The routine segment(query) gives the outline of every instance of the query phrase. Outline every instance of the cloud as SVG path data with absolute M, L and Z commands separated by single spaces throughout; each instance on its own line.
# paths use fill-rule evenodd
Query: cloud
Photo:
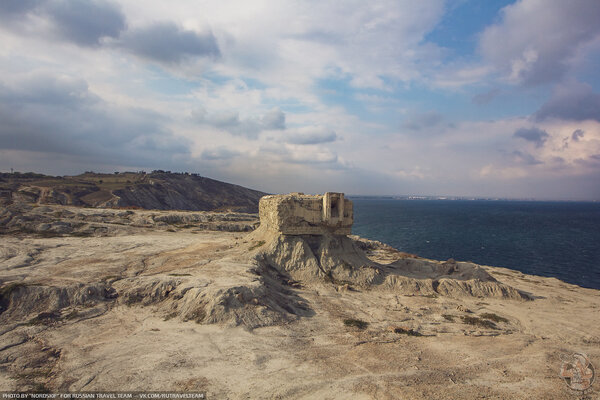
M 530 128 L 520 128 L 514 132 L 513 137 L 523 139 L 530 142 L 534 143 L 538 148 L 543 146 L 546 141 L 549 137 L 549 134 L 545 131 L 535 127 Z
M 528 165 L 534 165 L 543 164 L 543 162 L 537 159 L 532 155 L 528 153 L 516 150 L 512 152 L 513 159 L 516 163 Z
M 598 175 L 600 171 L 600 154 L 591 154 L 588 156 L 584 156 L 575 160 L 576 164 L 584 168 L 588 168 L 594 170 Z M 597 176 L 594 180 L 594 182 L 597 181 Z M 597 186 L 596 184 L 592 186 Z
M 318 43 L 334 45 L 343 45 L 346 43 L 346 39 L 341 35 L 330 31 L 318 29 L 309 30 L 305 32 L 297 34 L 289 34 L 288 37 L 292 39 L 303 40 L 310 42 L 314 42 Z
M 323 127 L 311 126 L 301 127 L 303 128 L 289 129 L 280 139 L 281 141 L 292 144 L 305 145 L 318 144 L 332 142 L 338 139 L 337 135 L 334 131 Z
M 493 65 L 510 82 L 528 85 L 536 85 L 560 80 L 569 69 L 571 61 L 577 50 L 595 38 L 600 34 L 600 3 L 596 0 L 521 0 L 502 9 L 500 22 L 490 26 L 482 33 L 479 45 L 479 49 L 484 58 Z
M 209 113 L 204 108 L 199 108 L 191 112 L 191 117 L 194 122 L 199 124 L 211 126 L 228 132 L 237 136 L 244 136 L 250 139 L 257 139 L 259 134 L 263 131 L 268 130 L 283 130 L 286 128 L 285 123 L 285 113 L 278 109 L 273 109 L 258 117 L 252 117 L 241 119 L 238 112 L 232 110 Z
M 201 159 L 210 161 L 221 160 L 229 160 L 241 154 L 241 153 L 235 150 L 230 149 L 222 146 L 216 148 L 204 150 L 201 155 Z
M 313 2 L 241 2 L 234 7 L 243 11 L 231 12 L 231 3 L 211 6 L 217 18 L 221 19 L 221 30 L 215 28 L 219 38 L 227 36 L 228 40 L 219 40 L 229 63 L 225 69 L 239 71 L 246 76 L 275 87 L 281 87 L 297 96 L 312 96 L 315 80 L 332 78 L 346 80 L 351 87 L 387 89 L 390 83 L 411 80 L 438 59 L 440 50 L 437 46 L 424 40 L 426 35 L 442 17 L 444 10 L 444 0 L 418 1 L 405 1 L 373 0 L 367 8 L 355 2 L 348 4 L 333 1 Z M 211 26 L 218 26 L 212 20 Z
M 119 45 L 136 55 L 144 58 L 168 64 L 176 64 L 190 58 L 199 57 L 207 57 L 216 58 L 220 56 L 220 50 L 216 40 L 212 32 L 208 31 L 200 34 L 194 31 L 183 29 L 171 22 L 159 22 L 140 28 L 128 30 L 122 37 Z
M 120 165 L 138 165 L 155 166 L 169 164 L 175 158 L 189 159 L 189 142 L 185 139 L 172 135 L 165 127 L 165 119 L 149 110 L 123 107 L 114 107 L 90 91 L 85 81 L 68 77 L 57 77 L 49 75 L 39 75 L 28 79 L 14 82 L 10 84 L 0 83 L 0 149 L 61 155 L 83 157 L 89 162 L 113 163 Z
M 281 130 L 286 129 L 285 118 L 285 113 L 279 109 L 275 108 L 267 113 L 261 118 L 261 122 L 263 129 L 268 130 Z
M 337 153 L 334 152 L 326 148 L 311 146 L 310 147 L 298 145 L 286 145 L 280 146 L 266 145 L 259 148 L 259 153 L 267 159 L 275 160 L 283 163 L 294 164 L 321 164 L 329 166 L 327 167 L 339 168 L 340 166 Z
M 428 111 L 428 112 L 412 114 L 402 123 L 402 127 L 409 130 L 416 131 L 428 131 L 431 129 L 435 128 L 438 130 L 448 127 L 453 127 L 453 124 L 447 122 L 443 115 L 436 111 Z
M 472 103 L 479 105 L 484 105 L 489 103 L 496 97 L 501 93 L 501 90 L 497 88 L 489 90 L 489 91 L 477 94 L 472 98 Z
M 570 82 L 556 87 L 552 97 L 534 114 L 534 118 L 539 121 L 551 118 L 555 118 L 565 120 L 577 121 L 594 120 L 600 122 L 600 94 L 594 93 L 591 85 L 575 82 Z
M 338 155 L 328 149 L 319 149 L 317 150 L 313 149 L 309 150 L 297 149 L 293 149 L 288 153 L 289 157 L 286 161 L 291 163 L 308 164 L 336 164 L 338 160 Z
M 6 106 L 17 108 L 21 106 L 25 107 L 29 106 L 68 107 L 83 107 L 92 105 L 98 101 L 98 97 L 88 91 L 88 85 L 84 80 L 65 76 L 54 76 L 46 74 L 34 74 L 26 79 L 13 82 L 9 85 L 0 81 L 0 102 Z
M 579 141 L 580 138 L 584 137 L 584 131 L 580 129 L 578 129 L 574 131 L 571 136 L 572 141 L 576 141 L 575 142 Z
M 192 120 L 197 124 L 210 126 L 228 132 L 233 135 L 240 136 L 244 136 L 251 139 L 257 139 L 259 134 L 261 131 L 261 124 L 259 119 L 252 118 L 241 120 L 237 111 L 221 111 L 209 114 L 205 109 L 197 109 L 191 112 Z
M 36 8 L 44 0 L 2 0 L 0 3 L 0 17 L 13 17 L 24 14 Z
M 118 5 L 112 2 L 103 0 L 91 0 L 87 1 L 73 0 L 1 0 L 0 5 L 0 18 L 4 19 L 5 25 L 17 32 L 36 35 L 46 39 L 58 37 L 81 46 L 91 47 L 101 45 L 104 38 L 118 38 L 122 31 L 126 29 L 126 18 Z
M 219 128 L 225 129 L 234 130 L 242 125 L 242 122 L 240 121 L 238 112 L 234 111 L 227 111 L 213 114 L 210 118 L 209 124 Z M 244 124 L 249 126 L 253 121 L 249 121 Z M 256 130 L 253 127 L 252 131 Z
M 54 24 L 56 29 L 63 38 L 82 46 L 97 46 L 101 44 L 101 39 L 106 37 L 115 38 L 119 37 L 121 32 L 126 29 L 126 18 L 118 6 L 112 3 L 100 0 L 88 0 L 84 1 L 72 0 L 53 0 L 47 2 L 43 8 L 44 13 L 50 18 Z
M 421 180 L 427 178 L 428 174 L 422 170 L 421 166 L 415 166 L 415 167 L 404 169 L 400 169 L 392 171 L 392 175 L 396 176 L 400 178 L 411 179 L 416 179 Z
M 442 66 L 436 71 L 432 73 L 432 82 L 434 86 L 444 89 L 453 89 L 482 82 L 493 72 L 493 68 L 488 65 L 479 63 L 471 64 L 463 62 L 455 62 L 448 65 Z

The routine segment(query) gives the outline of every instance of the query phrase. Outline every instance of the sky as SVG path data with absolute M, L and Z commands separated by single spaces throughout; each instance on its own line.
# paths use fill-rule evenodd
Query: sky
M 0 171 L 32 171 L 56 175 L 157 169 L 195 173 L 272 193 L 336 191 L 359 195 L 435 195 L 584 200 L 600 199 L 600 0 L 505 0 L 337 1 L 61 0 L 1 0 L 0 5 Z

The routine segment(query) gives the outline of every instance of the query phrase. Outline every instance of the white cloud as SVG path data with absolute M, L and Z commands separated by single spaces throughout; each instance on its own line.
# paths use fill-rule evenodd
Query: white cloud
M 203 150 L 201 158 L 204 160 L 214 161 L 215 160 L 224 160 L 228 161 L 237 156 L 241 154 L 240 152 L 233 150 L 227 148 L 223 146 L 218 147 L 210 149 Z
M 280 141 L 292 144 L 307 145 L 335 142 L 338 138 L 337 134 L 332 130 L 323 127 L 315 126 L 305 126 L 300 128 L 295 128 L 289 129 L 276 139 Z
M 408 80 L 418 76 L 416 65 L 422 64 L 426 65 L 438 55 L 430 44 L 421 46 L 422 37 L 436 24 L 443 12 L 443 1 L 404 2 L 378 1 L 367 4 L 360 2 L 349 3 L 321 2 L 260 2 L 244 3 L 244 13 L 226 13 L 216 5 L 204 12 L 215 33 L 221 40 L 225 61 L 220 67 L 225 74 L 245 74 L 268 84 L 302 92 L 312 85 L 314 79 L 332 77 L 350 79 L 353 84 L 359 87 L 383 87 L 382 78 Z M 221 7 L 234 8 L 230 2 L 223 2 Z
M 491 63 L 509 82 L 532 85 L 558 81 L 569 71 L 577 51 L 600 35 L 600 3 L 596 0 L 521 0 L 504 8 L 501 13 L 502 17 L 500 22 L 489 27 L 483 32 L 480 42 L 480 50 L 485 59 Z
M 190 30 L 182 29 L 172 22 L 160 22 L 135 29 L 131 29 L 125 32 L 117 43 L 117 45 L 141 57 L 167 64 L 177 64 L 185 60 L 192 59 L 196 57 L 206 57 L 217 58 L 221 55 L 214 35 L 209 30 L 201 33 Z
M 251 139 L 257 139 L 259 134 L 264 131 L 281 130 L 285 130 L 285 114 L 277 108 L 271 110 L 259 117 L 249 117 L 241 120 L 238 111 L 230 109 L 213 113 L 209 113 L 203 108 L 199 108 L 191 111 L 191 119 L 196 123 L 200 125 L 207 125 L 230 133 L 237 136 L 244 136 Z

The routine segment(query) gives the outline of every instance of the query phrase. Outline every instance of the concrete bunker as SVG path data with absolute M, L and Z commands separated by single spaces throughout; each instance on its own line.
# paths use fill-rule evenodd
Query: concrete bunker
M 321 235 L 325 234 L 344 235 L 351 234 L 351 229 L 353 222 L 353 206 L 351 201 L 345 198 L 343 193 L 328 192 L 322 195 L 306 195 L 302 193 L 292 193 L 285 195 L 276 195 L 264 196 L 259 203 L 259 213 L 261 225 L 268 229 L 287 235 Z

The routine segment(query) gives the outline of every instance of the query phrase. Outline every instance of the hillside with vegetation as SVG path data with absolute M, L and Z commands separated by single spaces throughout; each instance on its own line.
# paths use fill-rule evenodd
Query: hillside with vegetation
M 0 173 L 0 204 L 9 204 L 17 202 L 40 204 L 53 204 L 89 207 L 135 208 L 163 210 L 226 211 L 257 212 L 259 199 L 266 193 L 219 181 L 191 173 L 173 173 L 169 171 L 156 170 L 150 173 L 143 172 L 127 172 L 108 174 L 89 172 L 75 176 L 50 176 L 33 173 Z

